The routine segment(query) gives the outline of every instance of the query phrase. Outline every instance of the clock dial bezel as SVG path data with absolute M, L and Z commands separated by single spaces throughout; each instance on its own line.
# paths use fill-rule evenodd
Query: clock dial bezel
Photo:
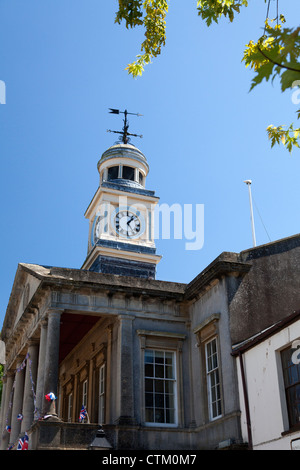
M 117 235 L 123 238 L 130 239 L 130 240 L 138 238 L 143 234 L 145 230 L 145 226 L 144 219 L 142 215 L 139 211 L 132 207 L 128 207 L 119 207 L 114 210 L 111 217 L 111 223 L 113 228 Z
M 91 232 L 91 243 L 93 247 L 96 243 L 98 239 L 98 236 L 97 238 L 96 233 L 99 221 L 100 221 L 100 215 L 98 214 L 96 214 L 93 221 Z

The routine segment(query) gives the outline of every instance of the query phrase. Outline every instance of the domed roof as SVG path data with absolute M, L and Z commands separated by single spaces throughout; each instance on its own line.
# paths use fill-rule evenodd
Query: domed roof
M 115 158 L 128 158 L 139 161 L 145 165 L 149 170 L 149 166 L 147 160 L 145 156 L 138 148 L 133 145 L 128 143 L 127 144 L 119 142 L 115 144 L 107 149 L 102 155 L 98 163 L 98 169 L 101 164 L 110 159 Z

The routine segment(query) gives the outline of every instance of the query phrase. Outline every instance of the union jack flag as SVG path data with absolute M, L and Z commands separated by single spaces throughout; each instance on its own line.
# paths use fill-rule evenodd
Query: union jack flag
M 27 433 L 25 433 L 25 435 L 23 437 L 19 438 L 17 449 L 18 450 L 28 450 L 28 443 L 29 439 Z
M 87 413 L 86 409 L 84 405 L 82 405 L 82 406 L 79 417 L 79 422 L 83 422 L 87 415 Z

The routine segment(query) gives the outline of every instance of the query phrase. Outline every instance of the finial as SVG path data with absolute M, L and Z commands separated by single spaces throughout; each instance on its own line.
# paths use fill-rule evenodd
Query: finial
M 121 134 L 120 140 L 125 144 L 129 143 L 130 139 L 129 136 L 139 137 L 141 138 L 144 136 L 131 133 L 128 132 L 129 124 L 127 117 L 128 114 L 139 116 L 143 116 L 141 114 L 137 113 L 131 113 L 126 110 L 125 111 L 121 111 L 117 109 L 109 108 L 110 109 L 110 113 L 115 114 L 120 114 L 120 113 L 125 115 L 125 119 L 123 121 L 124 123 L 122 131 L 119 131 L 107 130 L 107 132 L 118 133 L 116 134 Z

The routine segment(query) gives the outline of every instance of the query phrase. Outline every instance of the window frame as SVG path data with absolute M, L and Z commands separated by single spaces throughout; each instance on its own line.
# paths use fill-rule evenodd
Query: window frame
M 144 401 L 145 423 L 146 426 L 173 427 L 178 427 L 178 413 L 177 390 L 177 375 L 176 352 L 168 349 L 146 348 L 144 351 Z M 155 395 L 158 395 L 155 391 L 155 386 L 158 382 L 163 383 L 164 392 L 159 395 L 163 395 L 164 405 L 163 407 L 155 406 Z M 159 409 L 163 410 L 164 417 L 164 421 L 147 421 L 146 417 L 147 409 L 151 409 L 152 407 L 154 418 L 155 416 L 155 410 Z M 164 359 L 164 377 L 159 377 L 155 375 L 155 370 L 158 366 L 158 362 L 155 362 L 156 353 L 163 353 Z M 146 352 L 153 352 L 153 368 L 154 374 L 151 376 L 147 376 L 145 372 L 146 364 Z M 173 407 L 174 408 L 167 408 L 166 403 L 166 395 L 172 395 L 165 392 L 166 386 L 165 388 L 166 383 L 172 383 Z M 166 354 L 172 355 L 172 377 L 170 378 L 166 377 L 165 370 L 167 366 L 165 362 Z M 167 412 L 168 409 L 173 410 L 174 416 L 174 422 L 169 422 L 165 421 Z M 151 393 L 146 390 L 146 380 L 153 380 L 153 392 Z M 148 394 L 153 396 L 153 407 L 146 406 L 146 395 Z
M 213 422 L 224 417 L 224 396 L 222 370 L 222 359 L 220 341 L 219 323 L 220 317 L 220 313 L 213 313 L 205 319 L 193 329 L 197 341 L 197 345 L 199 349 L 200 371 L 202 380 L 201 385 L 203 384 L 203 391 L 205 398 L 205 402 L 203 405 L 203 414 L 207 422 Z M 221 412 L 221 416 L 213 417 L 211 413 L 209 386 L 207 374 L 206 351 L 206 344 L 215 339 L 216 340 L 218 355 L 219 381 L 220 386 Z
M 281 366 L 280 369 L 282 380 L 283 391 L 284 403 L 284 407 L 283 411 L 286 416 L 286 420 L 287 424 L 285 427 L 292 430 L 294 428 L 299 429 L 300 425 L 300 411 L 299 409 L 298 423 L 296 420 L 296 414 L 292 415 L 291 407 L 292 409 L 292 403 L 290 403 L 290 399 L 287 391 L 300 386 L 300 364 L 295 364 L 290 367 L 287 363 L 287 367 L 285 366 L 283 354 L 287 353 L 289 350 L 292 358 L 293 352 L 292 345 L 287 346 L 289 347 L 285 347 L 279 351 L 280 355 L 280 362 Z M 296 367 L 298 376 L 298 380 L 291 384 L 287 384 L 286 379 L 286 375 L 285 371 L 294 367 Z
M 67 422 L 72 422 L 73 420 L 73 391 L 71 391 L 67 396 Z
M 218 337 L 214 335 L 214 337 L 205 342 L 204 346 L 205 362 L 205 367 L 207 390 L 207 403 L 208 407 L 209 421 L 215 421 L 223 416 L 222 389 L 220 363 L 219 350 Z M 208 352 L 208 346 L 213 344 L 211 343 L 215 343 L 215 350 L 210 355 Z M 213 362 L 212 359 L 217 360 L 216 366 L 210 367 L 208 362 Z M 214 403 L 218 410 L 220 407 L 220 412 L 214 416 Z M 216 398 L 213 398 L 213 389 L 215 389 Z M 217 388 L 219 392 L 216 392 Z
M 81 406 L 83 405 L 87 410 L 88 398 L 88 378 L 86 378 L 82 383 L 82 402 Z
M 98 417 L 97 415 L 98 424 L 104 424 L 105 422 L 106 408 L 105 410 L 106 404 L 106 363 L 102 363 L 99 368 L 98 387 L 98 398 L 97 396 L 98 402 Z
M 185 334 L 169 332 L 164 332 L 152 330 L 137 330 L 137 334 L 140 340 L 140 391 L 139 395 L 140 405 L 140 419 L 142 426 L 148 427 L 169 428 L 176 428 L 181 427 L 184 423 L 184 411 L 183 388 L 183 374 L 182 361 L 183 345 L 186 338 Z M 174 353 L 176 377 L 176 397 L 175 420 L 176 424 L 146 422 L 145 403 L 145 386 L 144 353 L 145 349 L 161 350 Z

